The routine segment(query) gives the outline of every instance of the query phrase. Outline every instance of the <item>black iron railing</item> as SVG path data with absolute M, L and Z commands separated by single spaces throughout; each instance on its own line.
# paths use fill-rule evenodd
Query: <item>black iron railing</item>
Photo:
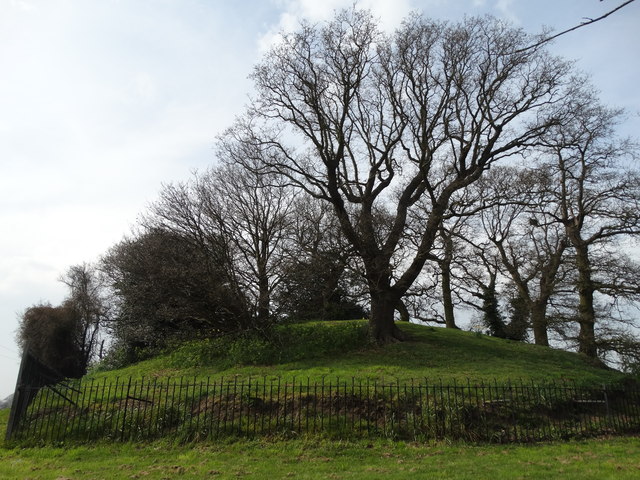
M 529 384 L 523 382 L 446 384 L 426 381 L 385 382 L 351 379 L 326 379 L 321 381 L 269 379 L 245 380 L 223 378 L 137 379 L 127 378 L 114 381 L 68 382 L 35 389 L 24 386 L 22 394 L 33 399 L 13 428 L 10 440 L 20 442 L 43 442 L 88 441 L 111 439 L 120 441 L 143 440 L 166 437 L 187 441 L 235 436 L 247 436 L 320 434 L 338 437 L 380 436 L 413 440 L 446 439 L 479 442 L 526 442 L 607 434 L 626 434 L 640 431 L 640 391 L 634 388 L 610 387 L 581 387 L 567 383 Z

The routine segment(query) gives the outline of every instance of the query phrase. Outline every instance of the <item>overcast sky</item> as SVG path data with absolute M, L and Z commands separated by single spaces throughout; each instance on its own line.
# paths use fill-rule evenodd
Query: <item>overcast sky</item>
M 137 217 L 156 196 L 163 183 L 187 179 L 195 169 L 201 169 L 215 162 L 212 149 L 216 136 L 241 112 L 252 90 L 248 74 L 280 30 L 295 28 L 299 19 L 321 20 L 330 17 L 334 9 L 351 6 L 350 0 L 0 0 L 0 399 L 12 392 L 20 360 L 15 340 L 19 312 L 41 300 L 59 304 L 66 293 L 58 278 L 70 265 L 94 261 L 132 229 Z M 640 1 L 604 20 L 559 38 L 550 47 L 553 52 L 575 60 L 579 68 L 590 74 L 605 103 L 626 108 L 630 117 L 624 127 L 625 134 L 640 136 L 640 55 Z M 411 10 L 419 10 L 432 17 L 457 21 L 465 15 L 495 15 L 536 34 L 545 26 L 559 31 L 600 15 L 624 0 L 361 0 L 358 5 L 372 9 L 389 31 Z

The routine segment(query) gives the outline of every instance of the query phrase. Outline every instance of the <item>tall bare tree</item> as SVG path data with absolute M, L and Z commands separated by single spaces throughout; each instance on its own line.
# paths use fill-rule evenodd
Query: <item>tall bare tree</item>
M 79 323 L 77 335 L 77 342 L 82 353 L 81 364 L 86 367 L 99 352 L 101 334 L 110 317 L 111 309 L 111 303 L 108 297 L 106 282 L 101 273 L 94 265 L 85 263 L 71 266 L 60 279 L 69 289 L 69 295 L 63 304 L 78 314 Z
M 260 151 L 260 171 L 280 174 L 292 184 L 332 204 L 344 233 L 363 262 L 371 301 L 370 329 L 380 343 L 404 338 L 392 319 L 395 307 L 419 275 L 432 250 L 452 197 L 478 179 L 494 162 L 523 152 L 555 123 L 571 90 L 570 65 L 538 48 L 523 50 L 533 40 L 522 32 L 492 18 L 472 18 L 451 26 L 416 15 L 408 17 L 393 37 L 381 34 L 370 14 L 356 9 L 338 13 L 332 21 L 319 25 L 303 24 L 297 32 L 286 36 L 265 57 L 252 74 L 258 92 L 247 115 L 228 131 L 226 137 L 253 145 Z M 424 198 L 430 208 L 422 210 L 420 234 L 417 248 L 411 249 L 407 240 L 407 218 Z M 376 213 L 380 209 L 391 213 L 392 222 L 383 237 L 377 236 Z
M 282 250 L 293 207 L 293 193 L 281 179 L 273 176 L 257 174 L 254 169 L 244 168 L 232 160 L 238 155 L 248 161 L 254 153 L 246 150 L 247 145 L 227 143 L 220 146 L 219 155 L 222 160 L 221 164 L 193 177 L 189 182 L 164 186 L 158 201 L 154 203 L 144 222 L 149 227 L 158 227 L 183 235 L 200 248 L 210 264 L 211 271 L 218 271 L 222 265 L 226 270 L 226 277 L 236 290 L 238 298 L 246 297 L 250 300 L 257 320 L 265 323 L 270 316 L 271 296 L 279 282 L 282 259 Z
M 637 156 L 637 148 L 630 141 L 616 137 L 615 128 L 621 118 L 621 111 L 604 107 L 590 90 L 585 89 L 581 96 L 577 97 L 562 126 L 556 126 L 545 135 L 547 156 L 543 169 L 550 178 L 548 183 L 554 187 L 551 191 L 555 211 L 547 212 L 564 227 L 569 242 L 573 250 L 577 278 L 579 339 L 579 351 L 591 357 L 597 357 L 595 293 L 599 291 L 610 295 L 623 296 L 637 296 L 640 291 L 640 283 L 630 275 L 620 275 L 624 269 L 617 268 L 613 278 L 606 274 L 606 269 L 594 269 L 603 253 L 611 260 L 612 254 L 603 250 L 606 246 L 637 236 L 640 232 L 640 177 L 633 164 Z M 616 281 L 615 276 L 626 279 Z
M 366 314 L 358 302 L 361 296 L 363 284 L 358 267 L 354 264 L 352 249 L 342 234 L 338 222 L 330 205 L 307 195 L 298 195 L 294 207 L 294 214 L 288 229 L 289 232 L 284 261 L 283 281 L 277 295 L 277 302 L 280 310 L 286 317 L 294 319 L 317 319 L 328 320 L 362 318 Z
M 553 217 L 553 204 L 547 193 L 547 178 L 532 168 L 521 169 L 511 168 L 496 168 L 477 184 L 482 191 L 481 195 L 493 197 L 497 200 L 489 208 L 483 209 L 479 217 L 483 234 L 497 254 L 501 268 L 510 279 L 529 313 L 535 344 L 549 346 L 547 310 L 551 299 L 566 276 L 566 269 L 562 267 L 566 261 L 565 254 L 568 244 L 564 229 Z
M 270 318 L 272 305 L 272 295 L 280 283 L 283 263 L 283 250 L 294 211 L 294 192 L 280 178 L 273 175 L 260 175 L 253 169 L 244 168 L 234 160 L 238 155 L 245 160 L 251 157 L 252 152 L 246 152 L 244 144 L 232 145 L 228 143 L 221 146 L 219 153 L 223 163 L 218 167 L 210 170 L 196 181 L 198 192 L 204 207 L 203 213 L 211 218 L 217 219 L 218 227 L 232 247 L 235 274 L 247 294 L 253 297 L 258 321 L 264 323 Z

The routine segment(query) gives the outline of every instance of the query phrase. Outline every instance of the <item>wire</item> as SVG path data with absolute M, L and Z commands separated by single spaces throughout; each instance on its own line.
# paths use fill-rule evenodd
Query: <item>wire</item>
M 601 20 L 605 18 L 619 10 L 636 0 L 628 0 L 614 9 L 599 17 L 594 19 L 589 19 L 571 28 L 567 29 L 549 37 L 545 37 L 540 41 L 532 45 L 516 50 L 515 53 L 519 53 L 525 51 L 536 48 L 554 39 L 573 31 L 588 25 L 592 24 Z
M 3 345 L 0 345 L 0 349 L 1 348 L 15 354 L 18 354 L 18 352 L 10 348 Z

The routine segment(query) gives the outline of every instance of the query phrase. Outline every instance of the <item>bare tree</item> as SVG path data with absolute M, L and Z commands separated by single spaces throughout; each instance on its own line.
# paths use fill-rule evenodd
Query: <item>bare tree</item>
M 552 203 L 548 197 L 546 179 L 533 169 L 497 168 L 477 183 L 483 190 L 483 194 L 498 199 L 490 208 L 482 210 L 479 218 L 483 233 L 497 253 L 502 268 L 517 290 L 518 296 L 529 312 L 535 344 L 549 346 L 547 310 L 551 299 L 566 276 L 563 268 L 568 241 L 563 228 L 549 213 Z
M 497 161 L 523 152 L 555 123 L 570 90 L 569 64 L 538 49 L 517 52 L 532 42 L 527 35 L 491 18 L 468 19 L 457 25 L 441 24 L 418 15 L 410 16 L 392 38 L 381 34 L 369 13 L 355 10 L 340 12 L 333 21 L 317 26 L 303 24 L 298 32 L 286 36 L 255 69 L 253 76 L 258 93 L 249 112 L 225 136 L 259 149 L 260 172 L 277 173 L 296 186 L 332 205 L 343 231 L 364 265 L 371 303 L 370 327 L 377 341 L 386 342 L 405 338 L 393 321 L 395 307 L 419 275 L 432 250 L 445 215 L 456 192 L 466 189 Z M 414 249 L 407 240 L 408 217 L 420 217 L 419 239 Z M 388 211 L 392 220 L 383 237 L 377 236 L 376 211 Z M 409 215 L 420 207 L 421 216 Z
M 165 186 L 158 200 L 152 207 L 144 222 L 148 227 L 158 227 L 183 235 L 200 248 L 207 259 L 211 272 L 224 266 L 226 272 L 225 276 L 236 291 L 238 299 L 244 297 L 250 300 L 256 319 L 264 324 L 270 316 L 271 295 L 279 283 L 282 260 L 282 250 L 293 207 L 293 193 L 279 178 L 267 175 L 258 175 L 254 170 L 242 167 L 233 160 L 236 155 L 248 160 L 253 153 L 245 151 L 246 145 L 228 143 L 220 146 L 219 154 L 223 161 L 220 165 L 194 177 L 190 182 Z
M 501 273 L 499 256 L 490 246 L 489 242 L 477 242 L 473 239 L 465 239 L 468 243 L 464 258 L 468 259 L 468 262 L 461 262 L 461 268 L 464 273 L 459 284 L 459 297 L 464 304 L 476 310 L 482 314 L 481 322 L 487 329 L 490 335 L 502 338 L 508 338 L 507 326 L 504 320 L 499 300 L 500 283 L 503 279 Z
M 94 265 L 85 263 L 71 266 L 60 279 L 69 289 L 69 295 L 63 304 L 78 313 L 79 325 L 77 335 L 77 341 L 82 355 L 81 362 L 86 367 L 94 357 L 100 353 L 101 335 L 103 328 L 110 320 L 111 305 L 107 292 L 107 287 L 105 279 Z
M 203 214 L 216 219 L 221 233 L 228 239 L 234 253 L 233 264 L 236 276 L 240 279 L 242 288 L 253 297 L 258 321 L 264 323 L 269 319 L 271 311 L 272 295 L 280 283 L 283 263 L 283 252 L 288 230 L 294 211 L 294 193 L 278 176 L 257 174 L 255 170 L 242 167 L 234 158 L 238 155 L 247 160 L 251 155 L 244 151 L 245 145 L 232 145 L 228 143 L 221 146 L 219 153 L 224 162 L 218 168 L 212 169 L 196 181 L 198 192 L 204 206 Z
M 637 278 L 630 278 L 627 274 L 624 282 L 617 282 L 606 274 L 606 269 L 596 270 L 595 266 L 604 253 L 606 246 L 636 236 L 640 233 L 640 177 L 632 165 L 637 155 L 636 147 L 627 140 L 615 137 L 615 128 L 621 117 L 621 111 L 606 108 L 599 103 L 593 92 L 586 90 L 575 101 L 561 128 L 556 126 L 545 137 L 547 156 L 542 170 L 550 176 L 548 184 L 553 186 L 550 191 L 553 199 L 554 210 L 546 212 L 564 227 L 566 235 L 573 250 L 577 278 L 579 338 L 579 351 L 591 357 L 597 357 L 595 293 L 600 291 L 609 295 L 638 295 L 640 288 Z
M 294 205 L 294 211 L 289 228 L 288 240 L 286 243 L 282 284 L 278 290 L 277 301 L 280 310 L 287 318 L 300 319 L 317 319 L 328 320 L 362 318 L 366 313 L 359 303 L 363 287 L 362 277 L 357 265 L 354 261 L 352 249 L 342 234 L 336 217 L 330 205 L 307 195 L 298 195 Z

